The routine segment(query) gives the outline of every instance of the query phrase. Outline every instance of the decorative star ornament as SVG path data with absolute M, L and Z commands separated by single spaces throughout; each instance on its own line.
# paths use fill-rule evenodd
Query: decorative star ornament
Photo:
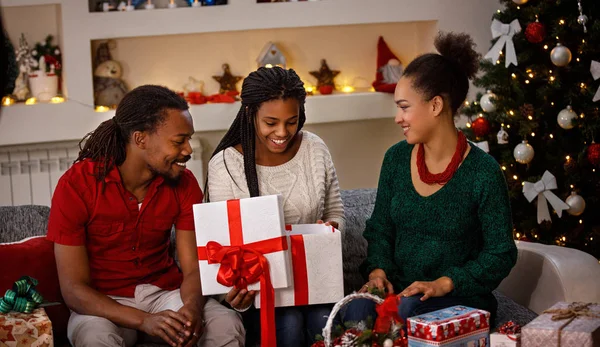
M 231 74 L 229 64 L 225 63 L 222 67 L 224 72 L 222 76 L 212 76 L 220 85 L 219 94 L 225 94 L 228 92 L 238 92 L 235 84 L 244 78 L 241 76 L 235 76 Z
M 315 77 L 318 81 L 317 88 L 324 86 L 331 86 L 335 88 L 334 79 L 341 71 L 336 70 L 330 70 L 325 59 L 321 59 L 321 66 L 319 71 L 311 71 L 310 74 Z

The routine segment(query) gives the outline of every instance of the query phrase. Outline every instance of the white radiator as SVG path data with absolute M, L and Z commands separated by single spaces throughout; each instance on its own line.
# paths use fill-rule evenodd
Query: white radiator
M 0 206 L 35 205 L 43 205 L 50 206 L 52 195 L 60 177 L 72 164 L 77 157 L 79 151 L 78 142 L 67 142 L 63 143 L 41 144 L 6 147 L 0 147 Z M 191 159 L 187 164 L 187 168 L 193 172 L 202 188 L 204 180 L 202 156 L 202 148 L 198 139 L 193 139 L 192 144 L 194 152 Z

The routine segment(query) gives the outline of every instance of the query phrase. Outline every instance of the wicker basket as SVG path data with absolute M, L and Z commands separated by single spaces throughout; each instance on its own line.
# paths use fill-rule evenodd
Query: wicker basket
M 372 294 L 364 293 L 355 293 L 348 295 L 341 300 L 335 304 L 329 316 L 326 324 L 323 330 L 324 343 L 326 347 L 332 347 L 332 339 L 331 335 L 333 322 L 334 318 L 338 313 L 340 309 L 350 302 L 355 299 L 368 299 L 373 301 L 377 304 L 380 304 L 384 302 L 384 300 L 378 296 Z

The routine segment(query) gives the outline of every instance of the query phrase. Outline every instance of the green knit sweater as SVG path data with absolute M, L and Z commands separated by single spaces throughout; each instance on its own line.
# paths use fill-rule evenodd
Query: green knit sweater
M 397 294 L 414 281 L 432 281 L 446 275 L 453 280 L 454 289 L 449 295 L 462 297 L 466 305 L 487 310 L 495 314 L 497 303 L 491 293 L 508 274 L 516 262 L 517 250 L 512 237 L 512 221 L 507 186 L 502 172 L 495 160 L 473 144 L 469 153 L 450 181 L 435 193 L 427 197 L 420 196 L 415 190 L 411 179 L 410 164 L 411 152 L 414 146 L 403 141 L 390 148 L 386 153 L 382 167 L 374 211 L 367 224 L 364 236 L 368 242 L 368 256 L 362 267 L 366 275 L 376 268 L 384 269 Z

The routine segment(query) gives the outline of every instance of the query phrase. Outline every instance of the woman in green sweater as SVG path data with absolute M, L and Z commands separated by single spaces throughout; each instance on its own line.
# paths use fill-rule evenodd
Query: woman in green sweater
M 498 303 L 491 293 L 508 274 L 516 261 L 517 251 L 512 236 L 512 223 L 507 186 L 501 169 L 494 159 L 477 147 L 469 144 L 463 133 L 457 130 L 454 123 L 454 117 L 467 95 L 470 80 L 477 71 L 479 55 L 473 50 L 474 44 L 468 34 L 438 34 L 435 45 L 440 54 L 426 54 L 417 58 L 407 66 L 395 90 L 395 102 L 399 109 L 394 121 L 401 126 L 406 139 L 388 149 L 383 162 L 374 211 L 367 224 L 364 236 L 368 242 L 368 256 L 362 267 L 369 280 L 361 289 L 362 293 L 375 287 L 401 296 L 399 312 L 403 319 L 412 316 L 459 304 L 488 310 L 494 318 Z M 374 315 L 374 305 L 368 300 L 358 300 L 351 303 L 344 316 L 345 321 L 358 321 Z

